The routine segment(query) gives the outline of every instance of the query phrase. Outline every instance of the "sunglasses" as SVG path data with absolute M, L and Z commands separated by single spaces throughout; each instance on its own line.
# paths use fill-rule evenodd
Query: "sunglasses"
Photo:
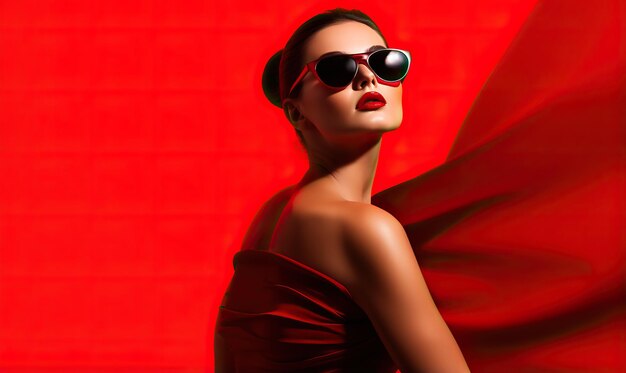
M 390 86 L 397 87 L 407 74 L 409 69 L 411 59 L 409 52 L 397 49 L 385 48 L 366 53 L 350 54 L 341 54 L 326 56 L 316 60 L 307 63 L 291 87 L 287 96 L 288 97 L 296 86 L 305 76 L 310 71 L 323 85 L 332 90 L 338 91 L 347 87 L 357 75 L 358 67 L 359 63 L 365 64 L 375 75 L 378 83 Z

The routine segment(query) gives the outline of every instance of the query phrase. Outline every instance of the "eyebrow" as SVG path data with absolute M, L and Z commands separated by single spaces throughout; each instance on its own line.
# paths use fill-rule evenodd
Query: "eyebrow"
M 387 47 L 380 45 L 374 45 L 370 47 L 363 53 L 367 53 L 375 51 L 375 50 L 386 49 Z M 320 59 L 324 57 L 332 55 L 347 54 L 347 53 L 339 51 L 332 51 L 323 54 L 318 58 Z

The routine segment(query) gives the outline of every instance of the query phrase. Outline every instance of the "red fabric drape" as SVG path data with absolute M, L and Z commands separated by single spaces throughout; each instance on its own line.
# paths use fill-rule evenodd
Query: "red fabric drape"
M 626 368 L 626 249 L 625 234 L 626 76 L 623 1 L 575 2 L 540 2 L 484 86 L 467 117 L 445 164 L 420 176 L 377 194 L 372 202 L 394 214 L 406 228 L 434 299 L 458 340 L 471 368 L 476 372 L 571 371 L 618 372 Z

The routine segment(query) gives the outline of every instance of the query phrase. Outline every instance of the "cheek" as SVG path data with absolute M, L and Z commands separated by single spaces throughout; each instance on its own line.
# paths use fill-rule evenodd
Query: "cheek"
M 312 96 L 310 101 L 307 103 L 309 115 L 308 119 L 321 129 L 326 128 L 335 127 L 339 123 L 346 123 L 352 114 L 353 116 L 353 107 L 352 98 L 348 95 L 339 93 L 329 95 L 320 95 L 316 97 Z
M 402 98 L 402 85 L 395 87 L 385 86 L 379 90 L 380 92 L 385 98 L 387 102 L 387 109 L 388 119 L 394 122 L 402 120 L 403 111 Z
M 393 100 L 393 105 L 400 107 L 401 109 L 402 103 L 402 85 L 401 85 L 397 87 L 389 87 L 387 91 L 389 92 L 388 94 L 392 101 Z
M 403 109 L 402 96 L 402 86 L 400 86 L 395 89 L 394 90 L 393 94 L 394 100 L 394 106 L 393 110 L 399 118 L 399 120 L 402 120 Z

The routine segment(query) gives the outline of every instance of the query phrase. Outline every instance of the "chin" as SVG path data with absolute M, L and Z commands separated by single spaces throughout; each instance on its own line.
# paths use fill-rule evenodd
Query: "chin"
M 387 115 L 390 113 L 381 113 L 381 116 L 375 116 L 368 121 L 366 127 L 371 130 L 376 130 L 384 132 L 392 131 L 397 129 L 400 127 L 402 120 L 402 113 L 391 115 Z
M 396 130 L 400 127 L 400 123 L 393 123 L 395 124 L 390 124 L 390 125 L 380 129 L 383 132 L 388 132 Z

